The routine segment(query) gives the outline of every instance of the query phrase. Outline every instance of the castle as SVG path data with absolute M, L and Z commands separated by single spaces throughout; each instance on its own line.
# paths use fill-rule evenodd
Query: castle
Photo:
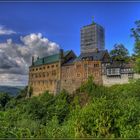
M 89 76 L 91 75 L 94 77 L 94 81 L 96 84 L 108 86 L 115 84 L 128 83 L 130 78 L 131 79 L 140 77 L 133 72 L 133 68 L 131 64 L 116 64 L 111 62 L 110 57 L 107 50 L 103 49 L 105 48 L 104 37 L 104 28 L 96 23 L 93 22 L 92 24 L 85 26 L 81 29 L 81 52 L 79 56 L 75 56 L 77 55 L 71 50 L 67 51 L 62 51 L 64 50 L 60 49 L 59 53 L 41 58 L 37 58 L 37 60 L 32 59 L 32 64 L 29 68 L 29 87 L 32 87 L 33 91 L 33 96 L 36 96 L 46 91 L 48 91 L 53 94 L 56 95 L 60 91 L 64 89 L 68 91 L 70 93 L 74 92 L 77 88 L 79 88 L 82 83 L 86 81 Z

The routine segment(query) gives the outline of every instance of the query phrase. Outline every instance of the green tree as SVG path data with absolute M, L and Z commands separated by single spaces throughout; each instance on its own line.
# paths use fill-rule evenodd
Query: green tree
M 19 94 L 17 95 L 16 99 L 25 98 L 27 96 L 28 90 L 28 86 L 25 87 L 25 88 L 21 90 Z
M 135 53 L 140 53 L 140 20 L 136 20 L 138 21 L 135 21 L 135 27 L 131 29 L 131 36 L 134 37 L 135 41 L 135 48 L 134 49 Z
M 136 72 L 140 73 L 140 20 L 136 20 L 138 21 L 135 21 L 135 27 L 131 29 L 131 34 L 132 32 L 131 36 L 134 37 L 135 41 L 134 50 L 135 55 L 134 53 L 135 59 L 135 68 Z
M 118 61 L 127 62 L 129 57 L 129 53 L 127 49 L 128 48 L 124 48 L 126 47 L 122 44 L 115 44 L 113 49 L 110 51 L 110 55 L 113 61 Z
M 8 94 L 4 93 L 0 93 L 0 107 L 4 108 L 6 104 L 10 101 L 11 98 Z

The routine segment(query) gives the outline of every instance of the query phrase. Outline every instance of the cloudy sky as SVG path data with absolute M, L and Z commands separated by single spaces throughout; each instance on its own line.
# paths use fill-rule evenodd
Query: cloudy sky
M 123 43 L 127 47 L 131 54 L 133 51 L 134 40 L 130 36 L 131 33 L 130 30 L 134 25 L 134 21 L 140 19 L 140 3 L 132 3 L 127 2 L 109 3 L 106 2 L 102 3 L 79 3 L 81 2 L 73 3 L 53 3 L 17 3 L 0 3 L 0 85 L 9 85 L 13 86 L 26 85 L 28 82 L 28 68 L 31 64 L 31 59 L 32 55 L 41 57 L 58 52 L 59 48 L 67 50 L 73 49 L 78 56 L 80 52 L 80 28 L 83 26 L 91 23 L 91 17 L 94 16 L 97 23 L 101 25 L 105 28 L 105 39 L 106 49 L 111 50 L 115 43 Z

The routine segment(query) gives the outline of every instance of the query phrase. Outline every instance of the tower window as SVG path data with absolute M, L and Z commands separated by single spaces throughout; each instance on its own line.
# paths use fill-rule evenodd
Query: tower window
M 77 77 L 80 77 L 80 73 L 77 73 Z
M 99 67 L 99 64 L 94 64 L 94 67 Z

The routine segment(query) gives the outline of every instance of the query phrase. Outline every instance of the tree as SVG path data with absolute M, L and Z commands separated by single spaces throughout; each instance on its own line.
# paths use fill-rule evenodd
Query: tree
M 122 44 L 115 44 L 114 47 L 114 49 L 110 51 L 110 55 L 113 61 L 120 61 L 127 62 L 129 57 L 129 53 L 127 49 L 128 48 L 124 48 L 126 47 Z
M 25 88 L 21 90 L 19 94 L 17 95 L 16 99 L 25 98 L 27 96 L 28 90 L 28 86 L 25 87 Z
M 134 54 L 136 62 L 135 64 L 135 68 L 136 72 L 140 73 L 140 20 L 136 21 L 135 22 L 135 28 L 132 28 L 131 30 L 131 34 L 132 32 L 131 36 L 134 37 L 135 41 L 134 52 L 136 54 Z
M 135 22 L 136 27 L 131 29 L 132 35 L 131 33 L 132 38 L 133 36 L 135 40 L 135 45 L 134 49 L 135 55 L 140 55 L 140 20 L 136 21 Z
M 9 95 L 5 93 L 0 93 L 0 107 L 4 108 L 5 106 L 10 100 L 11 99 Z
M 136 27 L 131 29 L 132 34 L 130 35 L 133 37 L 134 37 L 136 42 L 140 41 L 140 20 L 136 20 L 138 21 L 135 21 L 135 25 Z

